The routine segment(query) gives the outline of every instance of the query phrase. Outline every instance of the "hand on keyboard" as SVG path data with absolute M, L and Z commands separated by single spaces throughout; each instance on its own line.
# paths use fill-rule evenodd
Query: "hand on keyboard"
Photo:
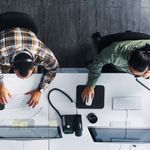
M 19 95 L 12 95 L 8 100 L 8 102 L 5 106 L 6 109 L 12 109 L 21 108 L 25 108 L 27 105 L 28 107 L 27 102 L 30 100 L 31 96 L 32 95 L 28 95 L 23 94 Z
M 0 104 L 4 104 L 8 103 L 8 99 L 11 95 L 7 88 L 2 84 L 1 86 L 0 84 Z
M 41 92 L 37 89 L 32 91 L 31 91 L 25 94 L 28 94 L 26 95 L 30 94 L 31 95 L 31 99 L 29 100 L 27 104 L 33 108 L 38 104 L 41 96 Z

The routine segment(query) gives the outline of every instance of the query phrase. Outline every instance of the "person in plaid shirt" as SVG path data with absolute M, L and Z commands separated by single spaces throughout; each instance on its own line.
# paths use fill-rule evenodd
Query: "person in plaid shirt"
M 32 31 L 25 28 L 15 27 L 13 28 L 9 28 L 1 31 L 0 34 L 0 74 L 1 72 L 0 81 L 0 104 L 4 104 L 8 103 L 8 99 L 11 95 L 4 83 L 3 78 L 3 73 L 9 73 L 12 69 L 19 78 L 25 79 L 31 76 L 35 69 L 35 66 L 42 66 L 44 67 L 44 71 L 38 88 L 34 90 L 29 92 L 28 94 L 31 94 L 31 98 L 29 102 L 28 103 L 29 106 L 34 107 L 39 103 L 39 100 L 42 92 L 53 79 L 55 77 L 58 66 L 58 62 L 56 58 L 50 49 L 39 40 L 36 35 Z

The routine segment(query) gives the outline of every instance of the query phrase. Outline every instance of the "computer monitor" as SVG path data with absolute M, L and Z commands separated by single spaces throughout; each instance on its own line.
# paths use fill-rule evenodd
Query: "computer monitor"
M 37 140 L 41 139 L 40 140 L 56 138 L 61 138 L 62 136 L 61 131 L 59 126 L 54 127 L 46 126 L 35 126 L 21 127 L 5 126 L 0 126 L 0 139 L 17 140 Z
M 132 142 L 139 143 L 146 143 L 150 142 L 150 129 L 148 128 L 125 128 L 127 129 L 123 128 L 104 128 L 94 127 L 90 127 L 88 128 L 90 133 L 92 137 L 94 142 L 130 142 L 134 143 Z

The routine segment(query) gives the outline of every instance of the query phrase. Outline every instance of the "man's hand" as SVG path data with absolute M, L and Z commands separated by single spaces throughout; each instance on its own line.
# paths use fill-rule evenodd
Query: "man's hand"
M 150 70 L 147 71 L 147 72 L 143 74 L 143 76 L 145 79 L 150 77 Z
M 31 98 L 29 102 L 27 104 L 33 108 L 38 104 L 41 96 L 41 92 L 37 89 L 32 91 L 31 91 L 25 94 L 31 94 Z
M 93 100 L 94 96 L 94 88 L 90 86 L 86 86 L 83 91 L 81 95 L 83 102 L 84 102 L 90 98 L 90 96 Z
M 3 83 L 1 86 L 0 84 L 0 104 L 4 104 L 8 103 L 8 98 L 12 96 L 11 95 L 7 88 L 6 89 Z

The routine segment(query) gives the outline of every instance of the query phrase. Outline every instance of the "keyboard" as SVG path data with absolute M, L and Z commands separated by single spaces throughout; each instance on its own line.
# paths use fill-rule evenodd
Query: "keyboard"
M 140 96 L 121 96 L 119 97 L 113 97 L 112 100 L 112 109 L 115 110 L 141 110 L 142 108 L 142 97 Z
M 10 95 L 12 96 L 8 99 L 8 103 L 5 105 L 5 109 L 13 109 L 20 108 L 24 108 L 29 105 L 26 103 L 30 100 L 31 96 L 32 95 L 27 94 L 29 95 L 22 94 L 20 95 Z

